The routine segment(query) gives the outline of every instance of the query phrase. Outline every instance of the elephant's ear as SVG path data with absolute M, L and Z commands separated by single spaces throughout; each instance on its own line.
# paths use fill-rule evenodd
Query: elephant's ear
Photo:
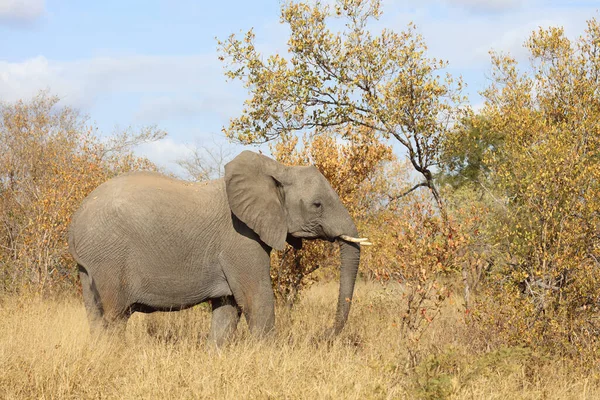
M 269 246 L 278 250 L 283 250 L 285 246 L 287 233 L 287 224 L 282 195 L 281 184 L 277 177 L 283 173 L 284 166 L 268 157 L 249 151 L 244 151 L 225 165 L 225 177 L 226 189 L 229 205 L 234 215 L 247 225 L 260 236 L 261 240 Z

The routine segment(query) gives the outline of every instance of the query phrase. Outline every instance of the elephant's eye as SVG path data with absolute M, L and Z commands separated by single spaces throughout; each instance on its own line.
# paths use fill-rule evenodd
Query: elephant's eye
M 313 204 L 315 208 L 320 209 L 322 205 L 320 201 L 315 201 Z

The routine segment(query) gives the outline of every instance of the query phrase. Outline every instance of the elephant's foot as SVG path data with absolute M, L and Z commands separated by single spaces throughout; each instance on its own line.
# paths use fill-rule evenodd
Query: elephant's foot
M 253 336 L 259 339 L 268 339 L 274 337 L 275 333 L 275 323 L 274 304 L 269 304 L 266 306 L 245 311 L 245 315 L 248 323 L 249 329 Z
M 212 299 L 212 320 L 210 333 L 208 339 L 210 344 L 220 347 L 224 345 L 231 336 L 235 333 L 241 314 L 241 310 L 238 306 L 233 296 L 225 296 L 216 299 Z

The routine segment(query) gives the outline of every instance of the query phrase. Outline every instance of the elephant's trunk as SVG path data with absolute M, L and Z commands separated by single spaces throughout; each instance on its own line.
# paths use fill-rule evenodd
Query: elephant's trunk
M 336 315 L 333 330 L 334 334 L 339 334 L 343 328 L 348 317 L 353 295 L 354 287 L 358 269 L 360 257 L 360 244 L 342 240 L 338 240 L 340 247 L 341 268 L 340 275 L 340 285 L 338 302 Z

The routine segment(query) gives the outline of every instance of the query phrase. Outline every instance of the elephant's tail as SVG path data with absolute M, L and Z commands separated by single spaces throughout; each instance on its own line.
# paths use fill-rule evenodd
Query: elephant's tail
M 94 280 L 92 276 L 82 265 L 78 264 L 78 268 L 81 285 L 85 304 L 88 311 L 91 315 L 92 319 L 103 316 L 103 311 L 101 299 Z

